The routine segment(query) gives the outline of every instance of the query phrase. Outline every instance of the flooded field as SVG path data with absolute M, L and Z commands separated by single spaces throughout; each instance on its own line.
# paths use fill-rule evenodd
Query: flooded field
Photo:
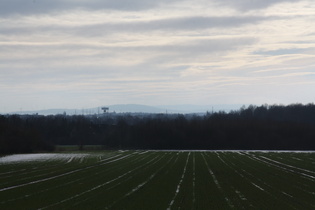
M 266 209 L 315 209 L 315 153 L 311 152 L 241 151 L 108 151 L 93 153 L 54 153 L 4 156 L 0 158 L 0 209 L 141 209 Z

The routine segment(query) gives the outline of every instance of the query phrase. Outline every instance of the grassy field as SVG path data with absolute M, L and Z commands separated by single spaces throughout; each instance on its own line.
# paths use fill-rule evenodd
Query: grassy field
M 260 152 L 232 151 L 110 151 L 102 152 L 69 153 L 20 155 L 9 156 L 0 158 L 0 209 L 133 209 L 272 209 L 315 209 L 315 153 L 305 152 Z

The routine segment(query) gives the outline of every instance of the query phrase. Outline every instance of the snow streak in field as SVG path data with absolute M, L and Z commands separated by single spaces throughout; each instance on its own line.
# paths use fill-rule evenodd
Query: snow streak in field
M 172 166 L 176 165 L 177 162 L 179 157 L 179 151 L 176 155 L 176 157 L 174 163 L 173 162 Z M 169 169 L 165 171 L 165 174 L 169 173 L 170 169 Z M 171 166 L 170 168 L 172 168 Z
M 309 156 L 278 155 L 270 153 L 258 153 L 242 151 L 230 152 L 199 152 L 173 152 L 142 151 L 126 152 L 117 152 L 102 156 L 87 154 L 81 157 L 70 154 L 61 158 L 55 158 L 40 154 L 39 159 L 31 155 L 23 161 L 17 156 L 5 161 L 1 158 L 0 167 L 4 164 L 13 164 L 6 166 L 10 171 L 6 170 L 0 173 L 0 191 L 4 196 L 0 201 L 0 207 L 13 206 L 30 202 L 39 196 L 44 197 L 49 194 L 53 194 L 69 187 L 61 199 L 51 197 L 51 200 L 43 201 L 41 209 L 52 208 L 79 208 L 92 202 L 105 198 L 98 203 L 105 205 L 98 207 L 111 209 L 119 206 L 128 207 L 123 204 L 133 202 L 133 197 L 137 200 L 151 187 L 149 191 L 160 190 L 157 182 L 161 176 L 165 177 L 176 172 L 172 193 L 165 199 L 167 209 L 176 209 L 183 192 L 191 199 L 189 204 L 193 210 L 205 201 L 198 199 L 198 193 L 216 192 L 224 199 L 219 198 L 218 204 L 231 208 L 243 209 L 248 208 L 272 207 L 273 203 L 265 203 L 265 199 L 289 209 L 315 209 L 314 196 L 315 171 L 312 171 L 312 163 L 313 159 Z M 199 173 L 199 166 L 203 169 L 209 183 L 202 188 L 198 189 Z M 78 187 L 78 183 L 82 185 L 78 191 L 69 188 Z M 22 163 L 17 167 L 13 167 L 15 163 Z M 41 204 L 34 202 L 34 206 Z M 188 188 L 190 195 L 186 194 Z M 114 189 L 115 195 L 111 194 Z M 233 180 L 228 178 L 233 176 Z M 22 193 L 25 189 L 26 193 Z
M 51 188 L 48 188 L 38 191 L 37 192 L 25 195 L 4 201 L 1 201 L 0 204 L 5 204 L 11 202 L 15 202 L 21 199 L 22 199 L 42 193 L 50 190 L 53 189 L 68 185 L 72 184 L 80 180 L 84 179 L 85 178 L 81 178 L 79 179 L 73 180 L 70 182 L 65 183 L 61 185 L 56 186 Z
M 278 191 L 280 193 L 285 196 L 290 200 L 295 197 L 286 192 L 280 191 L 279 189 L 272 186 L 268 184 L 262 180 L 254 176 L 246 171 L 242 170 L 245 173 L 251 176 L 261 182 L 266 186 L 273 191 L 273 193 L 269 192 L 261 187 L 254 183 L 252 183 L 255 187 L 269 194 L 269 195 L 274 197 L 275 196 L 274 192 Z M 249 154 L 245 156 L 255 161 L 262 162 L 266 165 L 270 166 L 269 167 L 273 165 L 272 162 L 270 165 L 268 162 L 255 157 L 253 155 Z M 281 169 L 283 172 L 288 173 L 293 173 L 287 170 L 282 169 L 282 168 L 275 165 L 276 167 Z M 298 189 L 307 193 L 311 193 L 303 189 L 298 187 L 299 186 L 294 186 Z M 289 205 L 294 209 L 298 209 L 291 204 L 287 203 Z M 244 155 L 242 152 L 241 155 Z
M 304 169 L 297 168 L 289 165 L 283 164 L 277 161 L 274 161 L 268 158 L 264 158 L 266 159 L 273 162 L 268 162 L 268 161 L 261 159 L 265 157 L 261 157 L 259 158 L 250 154 L 248 155 L 251 155 L 247 157 L 250 157 L 252 159 L 265 163 L 265 164 L 273 166 L 283 170 L 284 171 L 290 172 L 294 174 L 298 174 L 303 176 L 300 177 L 302 177 L 309 180 L 314 181 L 315 177 L 315 176 L 314 176 L 300 172 L 298 172 L 298 171 L 286 168 L 287 167 L 291 168 L 294 168 L 299 170 L 303 170 Z M 306 170 L 308 172 L 315 173 L 313 172 Z M 278 163 L 278 165 L 276 164 L 274 163 Z M 285 167 L 282 166 L 287 166 Z
M 64 176 L 77 172 L 82 170 L 84 169 L 76 169 L 78 170 L 74 170 L 66 173 L 51 177 L 47 178 L 34 181 L 31 182 L 18 185 L 4 188 L 0 189 L 0 192 L 10 190 L 16 188 L 25 186 L 38 183 L 54 179 Z
M 217 157 L 219 158 L 221 162 L 232 170 L 237 174 L 243 178 L 245 178 L 242 174 L 228 164 L 223 160 L 217 152 L 216 153 Z M 235 192 L 241 200 L 247 200 L 247 199 L 240 191 L 235 189 Z
M 134 188 L 126 194 L 123 198 L 130 196 L 132 194 L 137 191 L 141 188 L 156 176 L 157 173 L 168 164 L 171 160 L 170 158 L 167 163 L 159 169 L 153 174 L 145 181 L 140 184 L 136 187 Z M 163 158 L 164 156 L 159 159 L 159 160 Z
M 110 209 L 117 203 L 122 200 L 131 195 L 140 189 L 155 177 L 157 173 L 163 169 L 167 165 L 168 165 L 173 158 L 173 157 L 169 159 L 166 164 L 165 164 L 160 168 L 145 181 L 141 183 L 126 194 L 124 196 L 117 200 L 113 202 L 109 205 L 106 207 L 104 208 L 106 209 Z M 154 162 L 154 164 L 162 159 L 165 155 L 165 154 L 161 157 L 160 157 L 158 161 Z M 152 165 L 151 163 L 150 165 Z
M 212 177 L 218 189 L 222 189 L 216 177 L 213 172 L 210 168 L 205 158 L 203 153 L 202 152 L 202 156 L 207 167 L 208 171 Z
M 196 178 L 195 173 L 195 153 L 193 153 L 193 205 L 192 205 L 194 210 L 195 206 L 196 200 L 195 193 L 195 182 Z
M 58 171 L 64 172 L 64 168 L 60 169 L 60 163 L 67 164 L 67 159 L 59 157 L 71 157 L 73 155 L 78 155 L 76 154 L 68 154 L 70 155 L 64 154 L 56 154 L 59 158 L 54 158 L 43 161 L 43 159 L 40 160 L 42 161 L 30 161 L 24 162 L 24 164 L 30 165 L 45 166 L 43 167 L 35 167 L 19 170 L 14 172 L 21 172 L 13 175 L 18 177 L 14 180 L 20 182 L 24 182 L 24 180 L 28 180 L 31 179 L 33 180 L 38 177 L 45 177 L 58 173 Z M 82 156 L 81 160 L 86 157 L 92 157 L 96 156 L 94 155 L 87 154 Z M 106 160 L 112 159 L 116 157 L 121 155 L 113 155 L 105 159 Z M 1 176 L 0 179 L 6 178 L 10 178 L 13 176 L 11 175 L 4 176 L 6 177 Z M 1 185 L 5 185 L 10 182 L 1 182 Z M 51 161 L 57 161 L 55 160 L 59 161 L 57 163 Z M 57 170 L 56 170 L 52 168 L 57 167 Z M 42 173 L 46 171 L 49 171 L 46 173 Z M 63 162 L 59 162 L 60 159 Z M 23 163 L 22 161 L 17 163 Z M 72 167 L 66 167 L 69 169 Z M 17 178 L 19 177 L 23 177 L 21 178 Z M 46 166 L 49 165 L 49 167 Z
M 229 165 L 216 153 L 218 157 L 221 161 L 222 162 L 227 166 L 233 170 L 234 170 L 234 172 L 240 176 L 245 179 L 250 183 L 257 188 L 262 191 L 266 191 L 263 188 L 256 184 L 252 181 L 250 180 L 237 170 L 232 167 Z M 254 176 L 246 171 L 245 171 L 242 169 L 240 170 L 244 172 L 242 173 L 244 173 L 248 176 L 250 176 L 254 177 Z M 264 182 L 261 180 L 257 178 L 259 182 L 260 181 L 263 182 L 265 185 L 270 186 L 268 185 Z
M 241 176 L 242 176 L 242 178 L 248 182 L 253 186 L 259 190 L 267 194 L 271 197 L 275 197 L 278 193 L 280 193 L 288 198 L 286 199 L 291 199 L 294 197 L 288 193 L 284 192 L 273 186 L 272 186 L 256 176 L 253 175 L 246 170 L 242 169 L 240 169 L 241 173 L 236 170 L 239 169 L 239 165 L 234 165 L 236 164 L 231 163 L 236 169 L 235 168 L 235 172 Z M 289 203 L 286 203 L 293 209 L 297 209 L 296 207 Z M 243 164 L 247 164 L 242 161 L 239 161 Z M 237 154 L 242 155 L 244 155 L 245 154 L 239 153 Z M 251 157 L 247 156 L 247 157 L 251 159 Z M 256 161 L 258 160 L 253 159 L 252 160 Z M 253 205 L 251 204 L 249 205 L 253 207 Z M 256 168 L 252 167 L 250 168 L 254 168 L 254 169 Z M 243 174 L 243 175 L 241 174 L 242 172 Z M 259 184 L 256 183 L 258 182 Z M 240 197 L 241 199 L 241 194 Z
M 35 161 L 39 161 L 58 160 L 67 160 L 71 162 L 73 159 L 78 158 L 82 158 L 90 155 L 86 154 L 55 154 L 43 153 L 41 154 L 23 154 L 11 155 L 0 158 L 0 164 L 18 163 Z
M 58 202 L 51 204 L 48 206 L 43 207 L 40 209 L 44 209 L 52 207 L 68 201 L 86 194 L 96 190 L 107 185 L 116 181 L 128 175 L 134 171 L 138 170 L 140 168 L 144 166 L 142 165 L 141 165 L 117 177 L 102 184 L 96 186 L 88 190 L 75 195 Z M 145 165 L 149 164 L 154 161 L 157 157 L 153 159 L 145 164 Z M 154 162 L 156 162 L 159 161 L 162 157 L 158 160 Z M 116 186 L 120 184 L 119 182 L 118 184 L 114 186 Z
M 255 179 L 262 184 L 272 189 L 274 189 L 274 188 L 262 180 L 256 177 L 247 171 L 246 171 L 242 169 L 239 170 L 243 172 L 242 173 L 235 169 L 235 172 L 240 175 L 243 179 L 245 179 L 250 183 L 256 188 L 272 196 L 271 193 L 270 193 L 267 191 L 262 187 L 256 183 L 255 183 L 250 179 L 247 177 L 253 177 L 253 179 Z M 242 153 L 238 153 L 239 155 L 243 155 Z M 233 163 L 234 167 L 236 167 L 238 166 L 234 166 L 236 165 L 234 164 Z M 244 164 L 246 163 L 241 162 Z M 246 175 L 243 175 L 244 174 Z
M 314 182 L 314 180 L 310 175 L 303 173 L 290 169 L 278 165 L 273 162 L 269 162 L 262 159 L 256 157 L 252 155 L 248 156 L 247 157 L 255 161 L 257 161 L 261 162 L 270 167 L 275 167 L 282 171 L 283 172 L 290 174 L 296 175 L 300 175 L 301 178 L 309 180 L 313 182 Z M 310 187 L 309 186 L 304 184 L 305 183 L 299 183 L 301 184 L 296 183 L 294 187 L 297 189 L 309 194 L 314 195 L 315 195 L 314 190 L 311 189 L 309 190 L 306 189 Z M 281 193 L 289 197 L 292 197 L 292 195 L 285 193 Z M 288 167 L 291 165 L 282 164 Z M 272 161 L 272 159 L 267 158 L 267 160 Z M 300 168 L 296 168 L 297 170 Z M 281 164 L 280 162 L 277 163 Z M 312 171 L 307 171 L 310 172 Z M 271 187 L 270 184 L 269 186 Z M 276 160 L 275 162 L 277 162 Z
M 212 177 L 214 182 L 219 190 L 220 190 L 223 195 L 224 193 L 224 192 L 215 175 L 211 169 L 210 168 L 205 158 L 203 153 L 202 152 L 202 156 L 209 172 Z M 225 199 L 228 204 L 231 208 L 234 208 L 234 206 L 231 202 L 226 196 Z
M 240 192 L 241 191 L 236 190 L 235 191 L 241 200 L 245 200 L 244 201 L 248 199 Z
M 308 170 L 293 166 L 282 163 L 271 159 L 263 156 L 260 156 L 260 157 L 270 161 L 277 164 L 290 168 L 302 171 L 308 173 L 310 173 L 315 175 L 315 172 Z M 308 175 L 303 173 L 297 172 L 298 173 L 305 175 L 312 178 L 315 178 L 314 176 Z
M 22 184 L 13 186 L 0 189 L 0 192 L 9 190 L 33 184 L 35 184 L 50 180 L 65 176 L 71 174 L 81 171 L 91 168 L 100 166 L 98 165 L 92 165 L 94 166 L 90 166 L 83 168 L 77 169 L 69 172 L 54 176 L 38 180 L 27 183 Z M 123 159 L 131 155 L 131 154 L 118 158 L 104 163 L 100 165 L 102 165 L 118 161 L 119 160 Z M 111 159 L 113 158 L 109 158 L 107 159 Z
M 73 180 L 69 182 L 67 182 L 63 184 L 49 188 L 46 188 L 46 189 L 31 193 L 32 194 L 25 195 L 12 199 L 0 202 L 0 204 L 3 204 L 15 201 L 28 197 L 36 195 L 41 193 L 46 192 L 50 190 L 56 189 L 62 187 L 69 185 L 70 185 L 77 182 L 81 180 L 88 179 L 87 177 L 81 177 L 81 178 Z M 111 158 L 119 156 L 121 155 L 117 155 L 109 158 L 107 158 L 107 160 L 109 159 L 113 159 Z M 94 177 L 95 179 L 95 174 Z M 103 163 L 102 165 L 104 165 Z
M 184 179 L 186 172 L 186 170 L 189 158 L 191 153 L 189 151 L 189 154 L 188 154 L 185 166 L 180 180 L 178 185 L 177 186 L 177 190 L 176 188 L 175 194 L 169 205 L 170 206 L 166 209 L 170 210 L 176 198 L 178 193 L 179 193 L 183 179 Z
M 116 178 L 95 187 L 93 188 L 96 188 L 92 190 L 90 189 L 79 194 L 73 195 L 75 196 L 70 197 L 71 199 L 68 198 L 63 201 L 63 202 L 76 198 L 80 196 L 88 193 L 105 186 L 118 180 L 135 171 L 137 172 L 133 174 L 133 176 L 139 172 L 137 170 L 142 167 L 147 166 L 144 168 L 149 167 L 146 165 L 153 164 L 154 164 L 159 161 L 162 157 L 159 158 L 158 156 L 154 157 L 154 158 L 142 165 L 140 165 L 132 170 L 131 170 L 120 176 L 119 175 L 119 179 Z M 109 190 L 114 188 L 118 186 L 132 178 L 132 176 L 130 176 L 117 183 L 116 184 L 108 188 L 105 189 L 108 190 Z M 72 206 L 76 206 L 90 199 L 91 198 L 86 198 L 84 199 L 79 199 L 81 200 L 77 202 L 72 205 Z M 140 161 L 144 160 L 144 159 L 148 158 L 148 156 L 144 156 Z M 98 194 L 100 194 L 94 192 L 93 197 L 94 197 Z M 60 202 L 57 203 L 53 205 L 56 205 L 62 203 Z M 139 162 L 139 159 L 138 161 L 135 162 Z M 157 159 L 159 160 L 156 160 Z

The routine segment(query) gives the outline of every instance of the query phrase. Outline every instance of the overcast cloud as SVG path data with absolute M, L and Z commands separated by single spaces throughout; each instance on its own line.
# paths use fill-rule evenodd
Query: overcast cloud
M 223 104 L 303 103 L 315 102 L 315 2 L 311 0 L 245 0 L 241 1 L 223 0 L 170 1 L 124 0 L 1 0 L 0 5 L 0 98 L 0 112 L 56 108 L 84 108 L 123 103 L 128 104 L 133 103 L 151 105 L 196 104 L 204 105 Z

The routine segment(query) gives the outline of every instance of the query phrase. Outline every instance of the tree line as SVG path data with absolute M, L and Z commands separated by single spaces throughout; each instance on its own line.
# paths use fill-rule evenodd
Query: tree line
M 287 106 L 281 105 L 264 105 L 258 106 L 250 105 L 228 113 L 224 112 L 207 113 L 203 115 L 161 114 L 113 114 L 82 116 L 53 115 L 49 116 L 29 115 L 0 115 L 0 154 L 23 153 L 50 151 L 54 150 L 55 145 L 77 145 L 83 150 L 85 145 L 100 145 L 105 149 L 205 149 L 210 150 L 214 149 L 257 150 L 315 150 L 315 104 L 292 104 Z

